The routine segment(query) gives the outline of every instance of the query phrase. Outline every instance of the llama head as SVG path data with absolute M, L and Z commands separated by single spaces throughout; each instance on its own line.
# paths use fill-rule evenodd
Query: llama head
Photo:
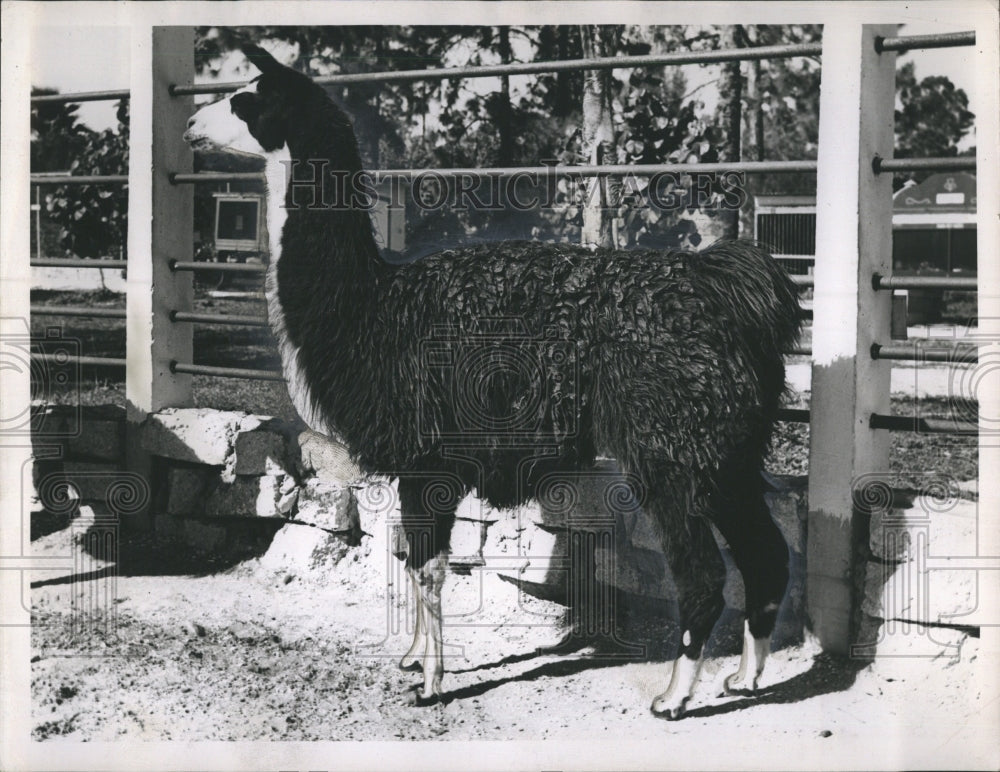
M 310 115 L 331 108 L 339 113 L 322 90 L 306 76 L 281 64 L 263 48 L 250 44 L 242 49 L 247 58 L 262 73 L 246 86 L 226 98 L 203 107 L 189 119 L 184 138 L 195 150 L 212 149 L 257 156 L 268 155 L 290 144 L 295 133 L 301 133 L 302 126 L 308 124 Z M 348 127 L 347 117 L 340 113 Z

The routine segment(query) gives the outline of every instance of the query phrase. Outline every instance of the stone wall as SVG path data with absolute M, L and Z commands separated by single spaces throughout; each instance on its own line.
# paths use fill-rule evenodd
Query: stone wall
M 81 506 L 88 505 L 99 514 L 127 511 L 146 495 L 145 481 L 125 474 L 125 409 L 117 406 L 36 405 L 31 408 L 32 428 L 34 501 L 30 502 L 32 536 L 63 527 L 79 514 Z
M 206 553 L 239 551 L 253 545 L 271 568 L 293 571 L 331 565 L 362 541 L 367 547 L 353 556 L 384 567 L 387 551 L 401 558 L 405 553 L 394 480 L 364 478 L 343 447 L 322 436 L 270 417 L 205 409 L 168 409 L 149 417 L 140 430 L 140 445 L 153 456 L 151 479 L 125 472 L 125 410 L 118 407 L 45 406 L 32 408 L 35 502 L 32 508 L 32 536 L 66 526 L 86 506 L 113 525 L 124 514 L 149 505 L 156 534 Z M 669 607 L 676 593 L 653 526 L 613 462 L 607 459 L 588 471 L 542 482 L 538 501 L 511 511 L 496 511 L 470 494 L 460 503 L 452 536 L 451 570 L 462 573 L 480 570 L 495 572 L 528 592 L 572 607 L 583 586 L 612 587 L 619 597 L 642 598 Z M 978 504 L 975 492 L 928 485 L 928 493 L 896 491 L 874 505 L 858 614 L 860 654 L 893 648 L 895 627 L 910 622 L 924 632 L 904 638 L 906 651 L 923 646 L 932 654 L 952 650 L 952 628 L 977 606 L 976 572 L 923 569 L 928 554 L 974 554 Z M 769 507 L 790 548 L 791 582 L 779 615 L 776 639 L 779 645 L 801 641 L 806 624 L 805 593 L 807 482 L 805 477 L 770 479 Z M 717 534 L 728 569 L 723 627 L 738 642 L 744 586 L 723 540 Z
M 344 448 L 317 434 L 276 419 L 246 413 L 193 409 L 168 409 L 149 417 L 140 429 L 140 446 L 154 458 L 147 492 L 155 533 L 197 551 L 233 553 L 254 544 L 272 568 L 299 571 L 337 560 L 366 535 L 378 534 L 378 548 L 403 557 L 407 546 L 401 530 L 395 480 L 363 478 Z M 496 511 L 470 494 L 460 503 L 452 536 L 451 568 L 457 572 L 490 570 L 518 585 L 524 591 L 570 606 L 583 585 L 611 587 L 624 596 L 648 598 L 668 606 L 674 595 L 673 584 L 653 527 L 613 462 L 607 459 L 589 471 L 543 481 L 538 501 L 511 511 Z M 36 462 L 36 479 L 51 475 L 74 486 L 80 501 L 99 507 L 116 475 L 124 475 L 124 411 L 111 407 L 86 409 L 48 408 L 41 414 L 36 445 L 57 455 L 46 459 L 41 451 Z M 787 644 L 801 639 L 803 626 L 805 479 L 780 480 L 768 503 L 790 545 L 793 580 L 779 622 L 779 639 Z M 726 595 L 729 617 L 738 621 L 742 604 L 742 582 L 729 557 Z M 60 437 L 47 447 L 44 436 Z M 587 597 L 601 594 L 591 588 Z M 371 557 L 384 562 L 385 554 Z
M 361 536 L 356 493 L 351 487 L 359 485 L 361 476 L 344 451 L 317 435 L 276 419 L 242 413 L 193 408 L 165 410 L 148 417 L 141 429 L 140 446 L 154 457 L 153 522 L 157 533 L 184 541 L 195 550 L 225 550 L 234 536 L 252 520 L 270 522 L 274 529 L 296 534 L 296 543 L 314 545 L 321 553 L 335 544 L 352 544 Z

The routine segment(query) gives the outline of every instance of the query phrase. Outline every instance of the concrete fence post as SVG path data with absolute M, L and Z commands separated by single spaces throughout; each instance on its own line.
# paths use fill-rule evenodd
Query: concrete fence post
M 862 25 L 846 21 L 824 25 L 818 161 L 816 246 L 807 563 L 807 611 L 814 633 L 825 651 L 848 655 L 856 630 L 868 535 L 868 521 L 853 503 L 872 474 L 888 471 L 889 433 L 868 427 L 871 413 L 889 413 L 890 363 L 871 359 L 871 344 L 890 339 L 891 293 L 874 291 L 872 273 L 891 274 L 891 174 L 875 174 L 873 157 L 892 158 L 894 133 L 895 54 L 876 51 L 876 38 L 896 35 L 897 25 Z
M 171 96 L 169 85 L 191 82 L 194 72 L 193 52 L 194 30 L 189 27 L 133 27 L 132 55 L 127 284 L 127 360 L 126 393 L 128 414 L 127 453 L 130 469 L 149 478 L 149 462 L 138 443 L 138 427 L 148 414 L 164 408 L 191 405 L 192 376 L 170 372 L 170 360 L 191 362 L 193 345 L 192 324 L 171 322 L 171 310 L 191 311 L 193 302 L 192 274 L 171 272 L 170 260 L 189 261 L 193 254 L 193 191 L 191 186 L 170 184 L 170 172 L 191 172 L 192 155 L 181 138 L 193 109 L 193 98 Z M 136 518 L 149 525 L 148 514 Z

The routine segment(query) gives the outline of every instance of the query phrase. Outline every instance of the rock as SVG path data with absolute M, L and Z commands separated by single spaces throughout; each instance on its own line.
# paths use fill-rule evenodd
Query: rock
M 116 405 L 104 405 L 102 406 L 83 406 L 82 411 L 82 430 L 78 436 L 70 436 L 67 441 L 68 451 L 71 456 L 117 461 L 123 459 L 124 449 L 126 412 L 124 408 Z
M 801 553 L 805 553 L 805 522 L 808 514 L 807 495 L 808 478 L 804 477 L 782 477 L 772 479 L 780 486 L 778 490 L 767 492 L 765 498 L 772 518 L 778 526 L 791 551 Z
M 977 552 L 976 531 L 978 519 L 978 502 L 956 499 L 945 502 L 939 507 L 931 500 L 917 496 L 909 507 L 874 512 L 871 520 L 869 545 L 872 555 L 878 559 L 897 562 L 911 559 L 917 554 L 916 550 L 923 549 L 925 554 L 937 557 L 973 555 Z
M 623 525 L 633 547 L 637 549 L 657 552 L 661 552 L 661 543 L 651 517 L 642 508 L 630 513 L 625 513 L 622 519 Z
M 99 501 L 104 501 L 110 487 L 120 479 L 120 469 L 116 464 L 109 462 L 100 462 L 69 460 L 62 463 L 62 476 L 77 492 L 80 500 Z
M 596 565 L 595 576 L 597 580 L 634 594 L 650 597 L 665 599 L 676 597 L 676 588 L 664 558 L 660 552 L 640 549 L 630 549 L 623 555 L 617 554 L 613 549 L 600 545 L 595 551 L 595 559 Z
M 325 482 L 314 477 L 305 481 L 298 494 L 298 510 L 295 516 L 296 520 L 331 531 L 356 533 L 360 528 L 360 519 L 357 499 L 351 487 L 341 484 Z
M 76 405 L 60 405 L 43 404 L 31 406 L 31 433 L 33 442 L 48 445 L 68 442 L 69 437 L 78 437 L 82 431 L 83 415 L 84 406 Z
M 341 538 L 322 529 L 303 524 L 289 523 L 282 527 L 275 535 L 268 550 L 260 559 L 260 564 L 264 569 L 286 573 L 291 569 L 303 571 L 328 568 L 340 561 L 349 550 L 347 543 Z
M 283 474 L 291 471 L 294 465 L 290 461 L 288 437 L 280 430 L 278 422 L 271 421 L 251 431 L 242 431 L 236 437 L 234 446 L 235 454 L 235 475 Z
M 222 411 L 205 408 L 169 408 L 146 417 L 141 433 L 141 447 L 151 453 L 176 460 L 218 466 L 224 466 L 232 453 L 236 436 L 241 430 L 247 431 L 260 424 L 260 420 L 242 413 Z
M 898 564 L 871 561 L 867 564 L 862 611 L 870 616 L 885 620 L 900 620 L 924 623 L 950 623 L 976 610 L 979 599 L 976 571 L 922 568 L 923 560 L 909 560 Z
M 539 524 L 549 527 L 571 526 L 574 530 L 591 529 L 603 529 L 614 523 L 623 512 L 634 512 L 635 500 L 632 492 L 613 460 L 600 460 L 592 470 L 560 473 L 547 476 L 539 482 L 538 499 Z
M 938 660 L 945 664 L 955 663 L 960 657 L 969 637 L 964 631 L 947 628 L 902 623 L 898 621 L 888 621 L 864 615 L 858 638 L 864 649 L 855 651 L 856 656 L 874 657 L 873 671 L 879 675 L 907 678 L 913 677 L 914 659 Z
M 183 542 L 192 548 L 200 552 L 214 552 L 226 546 L 228 534 L 224 526 L 208 523 L 199 519 L 187 518 L 179 519 L 180 537 Z
M 204 513 L 205 493 L 212 479 L 217 476 L 217 472 L 214 468 L 197 465 L 187 466 L 173 463 L 167 471 L 167 497 L 166 510 L 168 514 L 181 515 L 199 514 Z
M 183 622 L 181 626 L 184 633 L 188 636 L 193 638 L 196 637 L 204 637 L 206 634 L 206 629 L 198 623 L 188 620 Z
M 282 488 L 286 479 L 284 475 L 265 475 L 258 477 L 239 476 L 231 483 L 222 480 L 210 491 L 206 499 L 204 508 L 205 514 L 212 516 L 238 516 L 281 517 L 290 510 L 291 491 L 282 494 Z
M 257 639 L 263 637 L 263 631 L 259 628 L 249 623 L 242 621 L 236 621 L 229 625 L 227 629 L 234 638 L 241 641 L 252 641 Z

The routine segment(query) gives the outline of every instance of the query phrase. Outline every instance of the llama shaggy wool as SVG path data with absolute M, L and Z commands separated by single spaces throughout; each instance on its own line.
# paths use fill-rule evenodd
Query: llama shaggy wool
M 356 139 L 349 120 L 320 87 L 253 45 L 244 50 L 263 75 L 225 102 L 205 107 L 192 119 L 186 136 L 193 146 L 213 145 L 268 157 L 269 223 L 274 248 L 267 278 L 269 309 L 290 390 L 303 417 L 340 438 L 364 471 L 398 477 L 402 522 L 409 544 L 407 563 L 418 605 L 414 643 L 400 665 L 425 671 L 419 700 L 432 701 L 442 695 L 441 592 L 455 508 L 469 490 L 501 508 L 535 497 L 542 480 L 592 464 L 597 455 L 614 456 L 655 521 L 678 588 L 683 639 L 668 689 L 654 701 L 653 710 L 674 719 L 682 715 L 698 674 L 703 645 L 722 610 L 723 564 L 707 521 L 711 520 L 727 539 L 746 583 L 747 631 L 740 670 L 726 686 L 756 688 L 787 579 L 787 547 L 767 511 L 760 474 L 784 386 L 783 356 L 797 340 L 801 318 L 794 284 L 771 256 L 747 242 L 718 243 L 700 252 L 591 250 L 566 244 L 505 242 L 448 250 L 403 265 L 381 259 L 372 232 Z M 287 179 L 280 162 L 290 161 Z

